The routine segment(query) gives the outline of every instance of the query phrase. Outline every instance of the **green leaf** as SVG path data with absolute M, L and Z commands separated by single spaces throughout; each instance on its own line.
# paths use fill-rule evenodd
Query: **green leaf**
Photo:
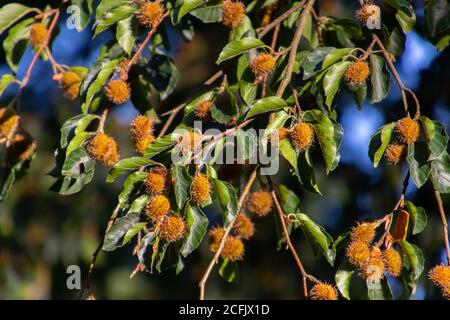
M 189 192 L 192 181 L 191 177 L 190 177 L 186 167 L 182 166 L 174 165 L 172 168 L 172 176 L 174 180 L 174 191 L 177 204 L 178 208 L 181 209 L 189 198 Z
M 153 164 L 157 164 L 155 162 L 151 160 L 144 157 L 133 157 L 129 158 L 123 159 L 116 163 L 109 173 L 106 179 L 106 182 L 114 182 L 114 181 L 117 177 L 126 173 L 130 171 L 134 171 L 141 168 L 141 167 Z
M 335 96 L 340 86 L 341 79 L 348 66 L 352 63 L 347 61 L 343 61 L 335 64 L 326 72 L 323 81 L 323 86 L 326 98 L 326 104 L 330 109 Z
M 223 11 L 223 7 L 222 3 L 217 5 L 205 6 L 194 9 L 190 11 L 190 15 L 191 14 L 202 21 L 204 23 L 212 23 L 219 22 L 222 18 Z
M 355 273 L 355 271 L 352 267 L 348 262 L 347 260 L 344 260 L 339 267 L 335 275 L 335 279 L 336 285 L 338 289 L 341 294 L 345 299 L 350 300 L 350 285 L 352 278 Z
M 333 241 L 331 237 L 325 230 L 323 227 L 317 224 L 306 215 L 301 213 L 296 213 L 292 215 L 294 215 L 297 223 L 299 224 L 303 232 L 307 237 L 312 246 L 320 251 L 329 263 L 333 266 L 335 258 L 335 253 L 331 245 Z
M 329 53 L 335 49 L 336 48 L 330 47 L 319 47 L 312 52 L 306 57 L 302 66 L 303 68 L 303 80 L 306 80 L 313 76 L 318 70 L 317 66 L 322 62 Z
M 405 240 L 400 240 L 399 242 L 403 252 L 404 256 L 403 260 L 408 263 L 407 264 L 409 272 L 409 286 L 413 289 L 411 290 L 414 294 L 418 281 L 424 270 L 424 257 L 421 249 Z
M 253 105 L 247 114 L 245 119 L 248 119 L 258 114 L 266 112 L 278 110 L 287 107 L 287 105 L 285 101 L 281 98 L 274 96 L 270 96 L 272 97 L 267 97 L 257 100 Z
M 382 101 L 387 95 L 389 91 L 390 75 L 387 71 L 386 65 L 386 61 L 381 57 L 372 53 L 370 56 L 370 71 L 372 95 L 371 98 L 370 103 L 376 103 Z
M 448 38 L 448 33 L 450 29 L 450 3 L 446 0 L 432 0 L 427 3 L 425 10 L 425 17 L 427 33 L 433 42 L 438 48 L 443 49 L 442 47 L 448 46 L 449 36 Z
M 309 191 L 314 193 L 321 194 L 318 186 L 316 182 L 314 170 L 312 164 L 309 153 L 309 148 L 305 152 L 298 153 L 298 160 L 297 158 L 298 165 L 296 169 L 295 168 L 295 173 L 299 180 L 302 184 L 305 189 Z
M 221 204 L 226 210 L 224 213 L 224 221 L 223 226 L 226 227 L 230 224 L 238 212 L 237 211 L 238 199 L 236 190 L 230 183 L 213 178 L 212 180 L 215 191 Z
M 431 180 L 433 184 L 434 189 L 440 193 L 450 193 L 450 157 L 447 152 L 443 152 L 440 157 L 431 162 Z
M 280 203 L 282 207 L 284 212 L 288 214 L 291 213 L 299 212 L 300 210 L 300 200 L 296 193 L 291 190 L 285 186 L 283 185 L 279 185 L 277 186 L 279 197 Z
M 135 37 L 134 35 L 136 27 L 133 22 L 133 16 L 131 16 L 126 19 L 124 19 L 118 22 L 117 26 L 116 37 L 117 40 L 120 45 L 128 55 L 132 55 L 131 54 L 135 41 Z
M 393 300 L 393 295 L 388 282 L 386 278 L 384 278 L 370 285 L 368 283 L 368 296 L 370 300 Z
M 90 133 L 86 132 L 81 132 L 77 134 L 76 134 L 70 142 L 67 147 L 66 152 L 66 157 L 70 155 L 70 153 L 71 153 L 82 145 L 85 140 L 90 136 Z
M 148 248 L 153 249 L 152 247 L 157 239 L 156 233 L 152 231 L 151 231 L 142 238 L 141 241 L 139 248 L 137 252 L 137 255 L 140 263 L 145 266 L 147 272 L 150 272 L 149 264 L 151 263 L 148 258 L 151 254 L 146 254 Z
M 131 241 L 132 238 L 137 234 L 145 227 L 147 223 L 145 222 L 140 222 L 142 223 L 138 223 L 128 230 L 124 237 L 123 241 L 122 242 L 122 246 L 126 244 Z
M 93 10 L 93 0 L 72 0 L 71 2 L 72 6 L 67 7 L 67 12 L 70 16 L 66 23 L 73 23 L 78 32 L 82 31 L 83 29 L 87 27 L 90 21 Z M 79 15 L 76 18 L 75 15 Z
M 204 2 L 206 1 L 204 0 L 183 0 L 182 4 L 178 10 L 177 22 L 180 22 L 181 19 L 194 8 Z
M 344 48 L 340 49 L 334 48 L 331 52 L 326 55 L 324 60 L 323 61 L 322 66 L 322 70 L 323 70 L 340 60 L 346 55 L 348 55 L 355 48 Z
M 116 58 L 115 60 L 102 60 L 100 63 L 101 68 L 98 73 L 95 79 L 89 86 L 86 93 L 85 102 L 82 106 L 83 113 L 86 113 L 88 111 L 90 106 L 94 99 L 94 96 L 101 91 L 104 85 L 110 76 L 111 76 L 119 62 Z M 86 74 L 89 75 L 90 71 Z M 98 68 L 95 66 L 95 70 Z M 83 88 L 83 84 L 81 88 Z
M 112 9 L 108 11 L 102 16 L 97 18 L 95 26 L 95 30 L 94 37 L 100 33 L 104 31 L 113 25 L 132 16 L 138 9 L 136 6 L 124 5 Z
M 377 167 L 391 139 L 392 134 L 396 124 L 395 121 L 391 123 L 387 124 L 380 128 L 371 136 L 371 140 L 369 146 L 369 156 L 373 163 L 375 167 Z
M 279 128 L 281 128 L 289 117 L 289 116 L 284 110 L 282 111 L 277 112 L 271 121 L 266 128 L 265 133 L 264 135 L 267 136 L 273 133 L 273 131 Z
M 447 134 L 445 125 L 440 122 L 431 120 L 425 116 L 421 116 L 420 119 L 422 123 L 428 143 L 430 154 L 428 161 L 436 160 L 446 149 L 449 138 Z
M 120 239 L 125 236 L 127 232 L 133 228 L 139 223 L 141 210 L 143 210 L 148 200 L 148 196 L 144 195 L 135 200 L 129 210 L 127 214 L 123 217 L 117 219 L 105 235 L 104 242 L 102 249 L 106 251 L 113 251 L 117 248 L 122 246 L 127 242 L 123 241 L 121 244 Z
M 86 151 L 83 147 L 79 147 L 70 153 L 67 157 L 65 161 L 61 170 L 61 175 L 68 176 L 75 179 L 80 178 L 88 172 L 93 171 L 95 166 L 95 162 L 91 159 Z
M 188 203 L 186 206 L 186 217 L 188 234 L 186 237 L 180 252 L 185 258 L 191 253 L 198 248 L 206 232 L 208 224 L 208 219 L 198 207 L 191 207 Z
M 234 40 L 230 42 L 225 46 L 220 54 L 218 59 L 215 63 L 219 64 L 238 55 L 246 52 L 252 49 L 255 49 L 266 45 L 259 39 L 250 37 L 246 37 L 239 40 Z
M 304 121 L 312 124 L 314 128 L 317 139 L 320 145 L 326 166 L 327 175 L 332 169 L 335 165 L 335 161 L 337 154 L 338 147 L 335 140 L 335 127 L 331 119 L 329 118 L 319 110 L 315 109 L 313 110 L 309 110 L 305 112 L 303 117 Z
M 148 173 L 144 172 L 132 172 L 126 179 L 123 184 L 123 188 L 121 193 L 119 194 L 118 199 L 118 204 L 120 208 L 123 208 L 128 201 L 129 199 L 130 194 L 132 193 L 134 189 L 136 184 L 144 181 Z
M 414 226 L 412 231 L 413 235 L 418 234 L 424 230 L 427 224 L 427 216 L 425 210 L 421 207 L 416 207 L 413 203 L 409 201 L 404 201 L 407 206 L 408 212 L 412 217 L 414 224 Z
M 219 275 L 229 283 L 237 283 L 239 280 L 239 274 L 238 270 L 237 263 L 229 260 L 227 259 L 223 259 L 220 265 L 219 270 Z
M 367 83 L 365 83 L 363 84 L 358 86 L 350 90 L 357 104 L 358 108 L 358 110 L 361 110 L 364 102 L 366 98 L 367 94 Z
M 0 82 L 0 96 L 1 96 L 4 90 L 15 81 L 15 77 L 13 75 L 9 74 L 5 74 L 1 77 Z
M 26 49 L 28 44 L 29 34 L 31 27 L 35 20 L 33 18 L 29 18 L 18 23 L 14 26 L 8 31 L 8 35 L 3 42 L 3 46 L 5 53 L 6 60 L 8 64 L 14 73 L 17 73 L 19 63 Z
M 21 18 L 27 14 L 32 11 L 37 11 L 37 10 L 18 3 L 10 3 L 0 8 L 0 34 L 4 32 L 8 28 L 11 26 Z
M 0 170 L 0 203 L 5 199 L 11 190 L 14 183 L 22 178 L 27 172 L 29 168 L 30 164 L 33 159 L 33 156 L 31 159 L 24 161 L 19 162 L 13 165 L 11 168 L 7 167 Z
M 91 114 L 80 114 L 65 121 L 60 130 L 61 134 L 60 140 L 60 144 L 61 148 L 65 148 L 68 144 L 70 134 L 73 133 L 77 134 L 83 132 L 92 121 L 94 119 L 98 116 Z
M 409 1 L 405 0 L 383 0 L 384 3 L 398 10 L 395 15 L 398 22 L 405 33 L 410 31 L 413 29 L 416 19 L 415 12 L 414 14 L 414 9 Z
M 297 168 L 297 154 L 291 143 L 289 139 L 284 139 L 279 142 L 279 143 L 278 147 L 281 154 L 291 165 L 293 168 Z
M 125 6 L 129 5 L 133 0 L 101 0 L 101 1 L 96 10 L 96 19 L 99 19 L 104 15 L 110 11 L 118 7 Z
M 410 171 L 411 177 L 415 185 L 419 188 L 427 181 L 430 174 L 431 168 L 430 164 L 426 160 L 428 156 L 427 151 L 425 151 L 426 147 L 423 143 L 418 142 L 414 144 L 409 144 L 408 147 L 407 161 L 410 167 Z

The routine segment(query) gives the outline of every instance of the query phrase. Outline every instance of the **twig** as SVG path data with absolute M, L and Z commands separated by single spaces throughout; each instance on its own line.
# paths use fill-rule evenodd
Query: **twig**
M 294 6 L 275 19 L 270 23 L 264 27 L 259 29 L 257 29 L 258 34 L 260 38 L 264 37 L 269 31 L 278 25 L 286 19 L 292 14 L 297 11 L 305 5 L 306 0 L 305 0 Z
M 418 118 L 420 115 L 420 104 L 414 92 L 410 89 L 405 86 L 402 81 L 394 65 L 392 60 L 382 42 L 376 34 L 372 34 L 374 40 L 377 44 L 381 50 L 387 62 L 392 74 L 394 77 L 401 91 L 403 105 L 405 113 L 408 113 L 408 104 L 407 100 L 406 93 L 409 93 L 412 97 L 416 105 L 416 112 L 414 118 Z
M 128 64 L 126 68 L 126 72 L 123 74 L 127 75 L 129 70 L 137 61 L 141 55 L 142 52 L 145 47 L 150 40 L 153 35 L 154 34 L 161 23 L 170 13 L 170 11 L 167 11 L 161 18 L 158 23 L 154 24 L 144 40 L 139 46 L 137 50 Z
M 101 133 L 104 133 L 104 128 L 107 116 L 109 109 L 107 108 L 105 108 L 100 118 L 99 128 L 98 126 L 98 128 Z
M 443 229 L 444 233 L 444 237 L 446 250 L 447 260 L 447 264 L 450 265 L 450 249 L 448 233 L 448 225 L 446 220 L 445 213 L 442 200 L 439 192 L 435 190 L 435 196 L 438 206 L 442 222 Z
M 90 265 L 88 270 L 88 274 L 84 285 L 81 290 L 79 297 L 79 299 L 82 299 L 85 291 L 85 289 L 91 290 L 91 288 L 90 283 L 92 274 L 96 264 L 97 258 L 103 246 L 104 242 L 104 238 L 107 232 L 109 231 L 118 215 L 120 208 L 119 204 L 118 204 L 113 211 L 107 223 L 107 225 L 105 231 L 97 248 L 93 254 L 93 257 Z
M 306 272 L 300 259 L 290 239 L 289 232 L 286 225 L 286 217 L 277 197 L 276 192 L 271 179 L 269 179 L 269 183 L 271 187 L 271 195 L 276 207 L 279 217 L 286 242 L 296 262 L 302 276 L 304 292 L 305 299 L 308 295 L 307 280 L 315 283 L 319 283 L 319 280 L 314 277 Z
M 237 213 L 225 230 L 224 234 L 217 250 L 209 264 L 199 284 L 200 290 L 200 300 L 204 300 L 205 296 L 205 286 L 211 272 L 214 266 L 217 262 L 220 255 L 224 247 L 225 241 L 231 230 L 233 226 L 237 216 L 242 207 L 245 200 L 256 177 L 258 168 L 256 167 L 251 174 L 244 189 L 244 190 L 239 199 L 237 209 Z
M 178 113 L 179 112 L 187 105 L 190 100 L 187 100 L 179 105 L 173 109 L 161 115 L 162 116 L 170 115 L 168 119 L 166 121 L 158 136 L 158 137 L 162 137 L 167 131 Z M 215 73 L 215 74 L 205 81 L 201 87 L 208 86 L 215 82 L 215 81 L 223 75 L 223 71 L 221 70 Z
M 315 0 L 309 0 L 306 5 L 301 15 L 299 23 L 290 46 L 290 49 L 288 61 L 284 77 L 277 91 L 276 96 L 280 97 L 283 95 L 284 91 L 290 82 L 297 53 L 298 46 L 300 42 L 306 22 L 307 16 L 311 10 Z

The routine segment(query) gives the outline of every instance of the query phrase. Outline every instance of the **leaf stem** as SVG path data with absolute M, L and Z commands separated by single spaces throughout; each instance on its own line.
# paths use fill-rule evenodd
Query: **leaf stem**
M 435 190 L 434 192 L 437 203 L 442 223 L 444 234 L 444 239 L 445 243 L 447 260 L 447 264 L 450 265 L 450 247 L 448 233 L 448 225 L 446 219 L 445 213 L 442 200 L 439 192 Z

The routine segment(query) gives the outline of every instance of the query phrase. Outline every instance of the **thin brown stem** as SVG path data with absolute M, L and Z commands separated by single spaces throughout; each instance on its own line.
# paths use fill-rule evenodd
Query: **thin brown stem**
M 224 234 L 217 250 L 209 264 L 199 284 L 200 290 L 200 300 L 204 300 L 205 296 L 205 286 L 211 272 L 214 266 L 217 262 L 220 255 L 223 249 L 226 239 L 230 232 L 234 224 L 237 214 L 235 216 L 225 230 Z M 256 167 L 251 174 L 247 182 L 243 192 L 240 197 L 238 203 L 237 209 L 237 213 L 239 213 L 247 196 L 256 177 L 258 168 Z
M 154 24 L 143 41 L 139 46 L 132 58 L 128 64 L 126 70 L 126 72 L 124 72 L 124 75 L 127 75 L 129 70 L 137 61 L 140 57 L 145 47 L 151 39 L 154 34 L 161 23 L 170 13 L 170 10 L 163 15 L 158 23 Z M 127 79 L 122 79 L 125 80 Z
M 408 113 L 408 105 L 406 93 L 409 93 L 412 97 L 416 105 L 416 112 L 414 117 L 417 118 L 420 116 L 420 104 L 414 92 L 410 89 L 405 86 L 402 81 L 395 67 L 391 58 L 384 45 L 377 35 L 372 34 L 374 40 L 377 44 L 381 50 L 384 57 L 387 62 L 392 74 L 394 77 L 401 91 L 403 106 L 405 113 Z
M 439 192 L 435 190 L 435 197 L 437 202 L 440 215 L 442 223 L 444 235 L 444 239 L 445 243 L 447 260 L 447 264 L 450 265 L 450 248 L 448 232 L 448 226 L 446 218 L 442 200 Z
M 300 20 L 290 46 L 290 50 L 286 69 L 285 74 L 281 83 L 277 91 L 276 96 L 280 97 L 283 95 L 284 91 L 290 82 L 292 75 L 293 70 L 298 47 L 301 39 L 306 22 L 306 18 L 311 10 L 315 0 L 308 0 L 308 1 L 300 17 Z

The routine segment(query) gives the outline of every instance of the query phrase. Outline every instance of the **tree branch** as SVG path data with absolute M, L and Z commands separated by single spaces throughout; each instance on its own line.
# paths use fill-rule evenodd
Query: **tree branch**
M 275 19 L 270 23 L 264 27 L 262 28 L 257 29 L 258 34 L 260 38 L 264 37 L 267 33 L 286 19 L 292 14 L 298 11 L 303 7 L 306 2 L 306 0 L 304 0 L 299 3 L 291 8 Z
M 118 214 L 120 210 L 119 204 L 118 204 L 113 211 L 107 224 L 106 227 L 105 231 L 97 248 L 93 254 L 93 257 L 90 265 L 88 270 L 88 274 L 84 285 L 81 290 L 79 297 L 79 299 L 82 299 L 85 291 L 85 289 L 87 289 L 91 292 L 91 287 L 90 283 L 93 271 L 94 270 L 97 259 L 98 256 L 103 246 L 105 234 L 109 231 L 118 215 Z
M 200 290 L 200 300 L 204 300 L 205 296 L 205 286 L 211 272 L 214 266 L 217 262 L 220 255 L 223 249 L 226 239 L 229 234 L 240 211 L 254 181 L 256 177 L 258 167 L 256 167 L 251 174 L 242 194 L 238 201 L 237 212 L 235 216 L 225 230 L 224 234 L 219 245 L 218 249 L 214 255 L 207 268 L 199 284 Z
M 444 233 L 445 246 L 446 248 L 447 264 L 450 265 L 450 247 L 448 233 L 448 225 L 446 219 L 445 213 L 442 200 L 439 192 L 435 190 L 435 196 L 438 206 L 441 219 Z
M 372 34 L 374 40 L 377 44 L 381 50 L 384 57 L 387 62 L 392 74 L 394 77 L 401 91 L 403 106 L 405 113 L 408 113 L 408 104 L 407 100 L 406 93 L 409 93 L 412 97 L 416 105 L 416 112 L 414 118 L 418 118 L 420 115 L 420 104 L 414 92 L 410 89 L 405 86 L 402 81 L 395 67 L 391 58 L 384 45 L 377 35 Z
M 315 283 L 319 283 L 319 280 L 314 277 L 306 272 L 300 259 L 290 239 L 289 231 L 288 231 L 286 223 L 286 216 L 280 204 L 274 187 L 272 182 L 269 177 L 269 182 L 271 189 L 271 195 L 276 207 L 279 217 L 286 242 L 296 262 L 302 276 L 303 285 L 305 298 L 309 297 L 308 296 L 307 280 Z
M 290 49 L 288 61 L 284 77 L 276 93 L 276 96 L 280 97 L 283 95 L 284 91 L 290 82 L 297 53 L 298 46 L 300 42 L 306 22 L 306 18 L 311 10 L 315 0 L 309 0 L 302 12 L 299 23 L 290 46 Z

